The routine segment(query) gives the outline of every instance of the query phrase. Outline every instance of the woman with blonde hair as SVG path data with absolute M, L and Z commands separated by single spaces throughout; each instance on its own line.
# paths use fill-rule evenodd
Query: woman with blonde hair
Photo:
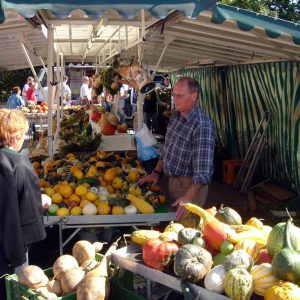
M 38 178 L 28 158 L 17 153 L 21 150 L 28 127 L 28 123 L 23 113 L 17 110 L 0 109 L 0 278 L 3 274 L 14 273 L 18 273 L 21 266 L 27 263 L 27 246 L 33 243 L 42 240 L 46 237 L 42 219 L 43 211 L 41 197 L 41 193 Z M 4 277 L 0 281 L 0 299 L 6 299 L 5 290 Z

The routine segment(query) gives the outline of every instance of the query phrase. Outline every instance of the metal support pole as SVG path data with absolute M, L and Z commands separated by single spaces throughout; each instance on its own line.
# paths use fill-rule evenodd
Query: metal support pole
M 48 30 L 47 37 L 48 35 L 48 47 L 47 68 L 47 76 L 48 96 L 48 153 L 51 158 L 53 155 L 53 141 L 52 122 L 52 118 L 53 98 L 53 88 L 50 82 L 51 82 L 53 76 L 53 72 L 52 68 L 53 64 L 53 44 L 54 40 L 53 35 L 53 25 L 49 25 Z
M 43 66 L 43 68 L 47 70 L 45 65 L 44 62 L 43 58 L 40 56 L 39 57 L 39 58 Z
M 60 61 L 60 56 L 57 48 L 56 59 L 56 74 L 57 84 L 56 89 L 57 87 L 56 96 L 56 106 L 57 104 L 56 111 L 56 115 L 57 127 L 56 129 L 57 137 L 60 129 L 60 107 L 62 99 L 60 98 L 61 96 L 61 75 L 60 68 L 61 70 Z
M 141 36 L 139 36 L 143 39 L 145 36 L 145 12 L 143 8 L 141 11 L 141 30 L 140 32 Z M 143 60 L 144 52 L 144 48 L 143 41 L 138 44 L 138 60 L 139 64 L 141 64 Z
M 64 60 L 63 53 L 60 53 L 60 66 L 61 70 L 60 68 L 61 73 L 60 71 L 61 76 L 60 80 L 61 92 L 61 105 L 60 116 L 60 120 L 64 119 L 63 118 L 63 112 L 64 114 L 63 108 L 63 104 L 64 90 L 64 86 L 63 86 L 65 71 L 64 64 Z
M 47 98 L 45 94 L 43 89 L 42 88 L 40 81 L 39 81 L 33 65 L 30 58 L 26 48 L 24 44 L 22 43 L 24 42 L 21 42 L 21 46 L 26 58 L 29 65 L 34 76 L 35 80 L 37 83 L 44 98 L 44 99 L 48 99 Z
M 155 74 L 161 62 L 166 50 L 167 50 L 167 48 L 172 41 L 174 41 L 175 38 L 173 37 L 171 38 L 165 39 L 165 45 L 162 51 L 158 61 L 153 72 L 153 74 Z

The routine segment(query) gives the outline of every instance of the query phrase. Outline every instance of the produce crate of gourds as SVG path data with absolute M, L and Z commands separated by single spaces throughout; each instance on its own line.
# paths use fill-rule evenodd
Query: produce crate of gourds
M 138 213 L 145 214 L 150 214 L 159 211 L 168 210 L 165 203 L 167 199 L 161 193 L 158 185 L 147 185 L 140 186 L 136 183 L 140 177 L 146 174 L 140 161 L 134 156 L 121 153 L 98 151 L 91 154 L 79 154 L 69 153 L 64 156 L 59 156 L 52 158 L 41 157 L 32 159 L 32 164 L 40 178 L 40 185 L 45 197 L 50 197 L 52 202 L 51 206 L 44 212 L 48 215 L 62 216 L 95 215 L 112 215 L 134 214 Z
M 52 268 L 43 271 L 42 269 L 34 265 L 23 267 L 18 277 L 16 274 L 6 276 L 7 300 L 42 300 L 46 299 L 57 300 L 103 300 L 108 297 L 110 288 L 110 278 L 118 271 L 115 266 L 110 266 L 110 253 L 116 249 L 116 243 L 111 246 L 104 256 L 98 253 L 102 248 L 104 243 L 96 242 L 92 244 L 86 240 L 76 242 L 72 250 L 72 255 L 63 255 L 56 259 Z
M 163 272 L 171 272 L 184 282 L 189 282 L 203 286 L 208 290 L 215 293 L 224 294 L 228 297 L 235 300 L 244 299 L 249 299 L 284 300 L 300 300 L 300 228 L 294 226 L 291 219 L 271 227 L 263 224 L 261 220 L 253 217 L 242 224 L 242 219 L 238 212 L 229 207 L 211 208 L 206 210 L 191 203 L 183 204 L 188 213 L 182 219 L 175 223 L 170 223 L 163 232 L 152 230 L 138 230 L 132 233 L 131 240 L 142 247 L 143 261 L 145 265 Z

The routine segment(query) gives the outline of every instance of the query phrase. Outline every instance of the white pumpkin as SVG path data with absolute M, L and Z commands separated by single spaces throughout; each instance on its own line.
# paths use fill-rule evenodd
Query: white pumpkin
M 85 215 L 96 215 L 97 213 L 97 207 L 92 203 L 88 203 L 83 207 L 82 212 L 82 214 Z
M 136 214 L 137 212 L 137 208 L 133 205 L 131 204 L 127 206 L 124 208 L 124 213 L 127 214 Z
M 226 271 L 227 272 L 224 265 L 219 265 L 217 266 L 216 266 L 209 271 L 205 277 L 204 282 L 204 284 L 205 288 L 211 291 L 221 294 L 224 292 L 224 283 L 226 275 Z

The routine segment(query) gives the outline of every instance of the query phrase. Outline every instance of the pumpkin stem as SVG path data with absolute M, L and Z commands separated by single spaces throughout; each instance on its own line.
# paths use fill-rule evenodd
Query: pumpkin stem
M 294 249 L 291 247 L 290 234 L 290 230 L 291 232 L 290 228 L 292 224 L 292 219 L 288 219 L 290 220 L 287 220 L 285 228 L 285 232 L 283 248 Z
M 293 220 L 289 212 L 287 206 L 286 209 L 287 215 L 288 215 L 290 220 L 293 221 Z
M 221 204 L 220 209 L 222 210 L 224 206 L 225 205 Z

